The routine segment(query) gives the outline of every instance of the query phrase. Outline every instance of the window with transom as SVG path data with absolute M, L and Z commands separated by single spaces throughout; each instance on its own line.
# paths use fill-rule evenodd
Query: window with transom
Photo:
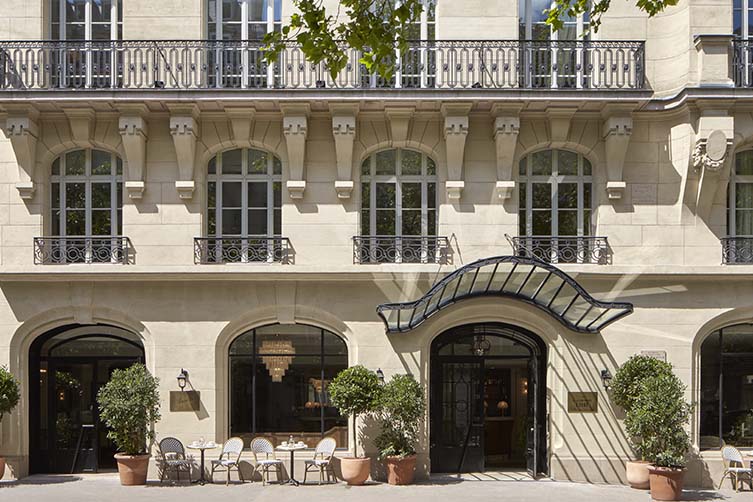
M 734 168 L 730 179 L 728 195 L 728 235 L 735 237 L 753 237 L 753 149 L 736 153 Z
M 50 0 L 51 38 L 55 40 L 69 40 L 73 41 L 90 40 L 122 40 L 122 8 L 123 0 Z

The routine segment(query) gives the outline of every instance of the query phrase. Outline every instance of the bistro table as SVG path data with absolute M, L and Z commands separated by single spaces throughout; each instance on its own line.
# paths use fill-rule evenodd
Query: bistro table
M 207 442 L 194 442 L 187 445 L 188 449 L 200 450 L 200 476 L 198 480 L 194 480 L 193 483 L 198 483 L 203 486 L 206 482 L 205 473 L 205 450 L 210 449 L 214 449 L 218 447 L 218 445 L 212 441 Z
M 299 486 L 299 482 L 294 479 L 294 455 L 295 451 L 305 450 L 307 447 L 304 443 L 299 441 L 298 443 L 292 444 L 283 444 L 276 447 L 277 451 L 283 451 L 290 452 L 290 465 L 289 478 L 287 484 L 295 486 Z

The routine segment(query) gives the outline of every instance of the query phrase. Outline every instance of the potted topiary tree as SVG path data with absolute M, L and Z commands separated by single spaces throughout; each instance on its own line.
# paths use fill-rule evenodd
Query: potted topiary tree
M 411 484 L 414 480 L 416 460 L 416 446 L 418 442 L 419 427 L 425 411 L 425 401 L 423 389 L 417 381 L 410 375 L 396 375 L 383 387 L 379 401 L 376 414 L 381 424 L 381 431 L 375 439 L 375 443 L 380 453 L 380 459 L 385 459 L 387 467 L 387 479 L 389 484 L 396 485 L 402 485 Z
M 353 438 L 354 458 L 340 458 L 342 477 L 350 485 L 362 485 L 368 479 L 371 467 L 369 457 L 358 457 L 357 434 L 357 421 L 359 416 L 373 412 L 378 401 L 382 386 L 376 374 L 363 366 L 357 365 L 341 371 L 328 386 L 328 390 L 332 404 L 344 415 L 353 418 Z
M 685 386 L 676 375 L 671 373 L 658 375 L 644 380 L 625 422 L 629 434 L 635 438 L 641 438 L 638 447 L 643 457 L 653 464 L 649 468 L 651 497 L 655 500 L 668 501 L 681 499 L 685 468 L 685 457 L 691 446 L 689 437 L 686 429 L 690 419 L 691 407 L 684 399 Z
M 627 360 L 617 371 L 611 383 L 610 390 L 613 401 L 627 413 L 632 409 L 642 387 L 642 383 L 647 379 L 655 376 L 672 374 L 671 364 L 657 359 L 642 355 L 636 355 Z M 639 437 L 634 437 L 630 439 L 639 457 L 638 460 L 626 462 L 626 478 L 630 486 L 637 489 L 649 489 L 649 467 L 650 463 L 641 452 Z
M 13 410 L 20 400 L 20 387 L 18 382 L 15 377 L 11 374 L 5 366 L 0 366 L 0 425 L 2 422 L 2 418 Z M 6 463 L 5 457 L 0 456 L 0 480 L 4 475 Z
M 107 436 L 115 442 L 118 452 L 115 456 L 122 485 L 142 485 L 146 483 L 149 457 L 147 442 L 154 439 L 153 425 L 160 419 L 158 384 L 158 379 L 152 376 L 143 364 L 135 364 L 126 369 L 115 369 L 109 382 L 99 390 L 97 398 L 99 405 L 100 417 L 110 429 Z

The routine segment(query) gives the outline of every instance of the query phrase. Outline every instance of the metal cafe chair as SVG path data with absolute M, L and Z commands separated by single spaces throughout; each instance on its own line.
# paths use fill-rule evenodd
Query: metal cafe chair
M 166 437 L 159 442 L 160 460 L 161 467 L 160 482 L 163 482 L 168 470 L 175 470 L 179 482 L 180 479 L 180 472 L 185 470 L 188 474 L 188 480 L 191 482 L 192 459 L 186 457 L 185 449 L 181 441 L 173 437 Z
M 305 467 L 303 483 L 306 484 L 306 477 L 309 471 L 319 470 L 319 484 L 323 484 L 325 471 L 327 475 L 327 482 L 330 483 L 330 474 L 334 479 L 335 476 L 331 460 L 334 454 L 336 446 L 336 440 L 330 437 L 326 437 L 319 441 L 317 445 L 312 459 L 305 460 Z
M 264 486 L 268 481 L 270 469 L 275 469 L 278 483 L 281 483 L 283 464 L 282 460 L 276 458 L 274 446 L 267 438 L 256 438 L 252 440 L 250 448 L 254 456 L 254 473 L 258 468 L 261 472 L 262 480 Z
M 211 461 L 212 468 L 210 478 L 214 483 L 214 474 L 216 471 L 223 472 L 223 470 L 227 472 L 226 485 L 229 485 L 230 479 L 230 473 L 233 468 L 238 472 L 239 479 L 242 483 L 244 481 L 240 467 L 240 459 L 243 448 L 243 440 L 238 437 L 232 437 L 225 442 L 223 446 L 222 451 L 219 458 Z
M 725 478 L 729 476 L 735 491 L 738 491 L 744 479 L 747 479 L 749 486 L 753 491 L 753 468 L 749 467 L 745 467 L 745 462 L 741 453 L 735 447 L 727 445 L 722 447 L 721 451 L 725 469 L 719 484 L 719 490 Z

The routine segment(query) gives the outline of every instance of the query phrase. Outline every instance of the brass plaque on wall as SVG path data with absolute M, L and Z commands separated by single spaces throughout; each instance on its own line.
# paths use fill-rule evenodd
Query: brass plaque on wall
M 200 411 L 200 392 L 191 390 L 189 391 L 170 391 L 170 412 L 181 412 Z
M 568 392 L 568 413 L 596 413 L 598 410 L 598 396 L 596 392 Z

